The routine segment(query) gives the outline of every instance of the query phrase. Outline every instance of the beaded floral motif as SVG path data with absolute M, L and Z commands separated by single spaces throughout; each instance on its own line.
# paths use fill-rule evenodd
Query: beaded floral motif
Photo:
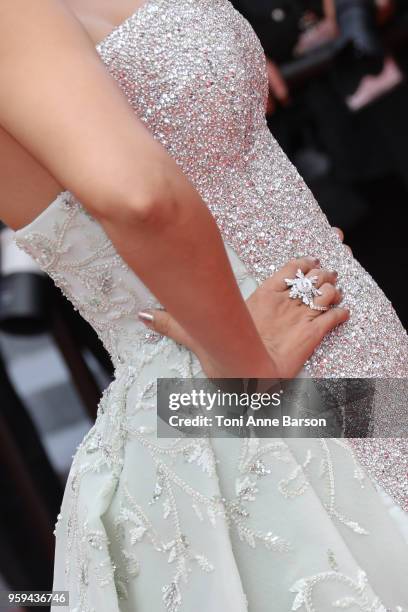
M 190 565 L 195 564 L 205 572 L 211 572 L 215 569 L 208 559 L 203 554 L 192 551 L 188 538 L 182 533 L 176 501 L 170 481 L 161 477 L 160 494 L 164 489 L 166 496 L 163 506 L 163 517 L 165 521 L 171 518 L 174 528 L 175 538 L 169 541 L 163 542 L 143 510 L 135 501 L 125 486 L 124 501 L 116 521 L 117 529 L 131 523 L 130 538 L 122 534 L 122 539 L 125 543 L 129 538 L 132 546 L 144 538 L 148 538 L 156 551 L 164 553 L 167 557 L 167 562 L 176 566 L 174 575 L 171 582 L 162 586 L 163 600 L 167 612 L 177 612 L 182 601 L 181 587 L 180 583 L 188 580 L 189 574 L 193 571 Z M 125 558 L 135 560 L 131 552 L 123 551 Z
M 176 439 L 168 446 L 162 447 L 155 437 L 155 429 L 144 426 L 134 427 L 134 418 L 128 418 L 126 407 L 127 390 L 133 389 L 138 376 L 132 367 L 122 368 L 122 372 L 105 392 L 99 406 L 97 422 L 78 449 L 71 472 L 69 484 L 70 499 L 63 511 L 67 533 L 68 551 L 66 573 L 69 578 L 75 569 L 77 577 L 79 610 L 91 610 L 87 600 L 88 574 L 96 570 L 98 583 L 102 587 L 113 582 L 120 598 L 126 598 L 128 581 L 137 578 L 143 560 L 138 558 L 135 545 L 147 537 L 155 550 L 166 555 L 168 562 L 176 564 L 176 571 L 171 582 L 163 586 L 163 600 L 168 612 L 177 612 L 182 604 L 183 585 L 195 566 L 208 573 L 213 570 L 213 563 L 198 551 L 192 551 L 190 543 L 183 533 L 177 506 L 175 490 L 181 490 L 191 498 L 192 517 L 202 523 L 206 518 L 214 527 L 219 519 L 224 520 L 251 549 L 260 544 L 272 552 L 289 553 L 296 549 L 296 543 L 290 543 L 272 531 L 262 532 L 251 526 L 252 506 L 259 494 L 258 484 L 269 477 L 273 470 L 273 461 L 290 465 L 290 452 L 285 442 L 280 440 L 263 442 L 258 439 L 246 439 L 242 441 L 235 486 L 235 497 L 206 496 L 185 481 L 180 470 L 172 466 L 176 458 L 181 458 L 209 478 L 214 478 L 216 467 L 210 441 L 206 439 Z M 123 451 L 130 435 L 147 449 L 156 466 L 157 479 L 152 489 L 150 504 L 162 504 L 164 520 L 171 519 L 174 526 L 174 538 L 164 542 L 148 517 L 148 508 L 142 509 L 125 486 L 120 511 L 116 519 L 117 536 L 121 543 L 122 565 L 125 569 L 122 574 L 110 557 L 108 540 L 104 531 L 81 521 L 79 504 L 81 483 L 89 472 L 107 473 L 105 488 L 108 493 L 114 491 L 118 484 L 123 464 Z M 298 467 L 278 484 L 278 489 L 285 498 L 292 499 L 304 494 L 309 484 L 304 474 L 309 470 L 317 451 L 308 450 L 300 473 Z M 102 551 L 96 565 L 90 554 L 90 547 Z M 354 476 L 361 480 L 362 476 L 358 471 Z M 332 486 L 327 491 L 332 496 Z M 353 529 L 358 534 L 364 530 Z M 321 460 L 328 460 L 324 453 Z
M 157 302 L 133 273 L 118 254 L 102 228 L 68 192 L 63 192 L 53 204 L 58 210 L 57 218 L 48 234 L 34 230 L 21 237 L 21 232 L 16 232 L 15 243 L 34 258 L 81 314 L 95 329 L 116 365 L 131 359 L 134 353 L 148 341 L 158 337 L 146 332 L 146 328 L 137 321 L 137 313 L 143 308 L 156 306 Z M 78 229 L 81 236 L 81 245 L 78 244 Z M 131 355 L 126 347 L 133 347 Z
M 176 612 L 181 609 L 183 584 L 195 566 L 206 572 L 213 572 L 213 563 L 199 552 L 192 551 L 190 544 L 183 534 L 178 513 L 174 487 L 183 490 L 191 499 L 191 507 L 200 523 L 206 517 L 214 527 L 219 517 L 226 520 L 232 528 L 236 528 L 240 539 L 253 548 L 259 542 L 271 551 L 289 553 L 297 543 L 289 543 L 272 532 L 262 533 L 248 525 L 251 514 L 251 506 L 259 494 L 258 483 L 269 477 L 273 470 L 273 461 L 290 465 L 290 452 L 285 442 L 280 440 L 264 441 L 257 439 L 242 440 L 237 470 L 235 498 L 207 497 L 189 485 L 178 470 L 170 466 L 176 457 L 181 457 L 208 477 L 213 477 L 216 469 L 209 439 L 190 440 L 176 439 L 164 449 L 154 437 L 155 429 L 144 426 L 134 428 L 132 419 L 127 419 L 126 404 L 126 389 L 132 389 L 137 378 L 133 367 L 122 368 L 122 374 L 105 392 L 100 404 L 97 422 L 80 446 L 92 460 L 88 462 L 77 454 L 71 471 L 70 490 L 70 511 L 66 510 L 69 549 L 76 552 L 74 556 L 79 570 L 79 611 L 92 612 L 87 600 L 87 589 L 90 564 L 89 547 L 104 552 L 96 565 L 98 582 L 101 587 L 114 582 L 119 597 L 126 597 L 128 580 L 137 579 L 142 561 L 133 548 L 144 538 L 148 538 L 154 548 L 166 556 L 170 564 L 176 563 L 176 571 L 171 582 L 163 586 L 163 600 L 167 612 Z M 126 488 L 116 522 L 125 572 L 121 575 L 109 556 L 109 544 L 103 531 L 78 523 L 79 482 L 90 471 L 100 472 L 108 467 L 109 477 L 105 486 L 112 490 L 116 488 L 123 462 L 123 448 L 130 436 L 137 439 L 149 451 L 157 469 L 157 483 L 152 487 L 151 504 L 162 503 L 164 521 L 171 518 L 175 526 L 174 539 L 163 542 L 148 517 L 147 511 L 140 507 Z M 309 485 L 306 474 L 313 464 L 319 465 L 317 449 L 321 448 L 320 464 L 324 478 L 331 462 L 329 444 L 338 445 L 350 454 L 348 443 L 337 440 L 330 442 L 321 440 L 313 451 L 308 448 L 303 464 L 298 466 L 278 483 L 278 489 L 285 498 L 292 499 L 304 494 Z M 314 610 L 310 603 L 315 586 L 322 581 L 334 580 L 345 587 L 345 595 L 335 600 L 342 602 L 351 601 L 347 589 L 356 585 L 348 578 L 328 572 L 298 582 L 293 587 L 308 610 Z M 334 475 L 328 479 L 328 512 L 333 515 L 334 499 Z M 336 512 L 334 518 L 339 518 L 357 534 L 367 533 L 357 523 L 344 519 Z M 358 463 L 354 461 L 354 477 L 363 487 L 364 476 Z M 363 610 L 382 611 L 380 607 L 369 608 L 361 598 L 356 600 Z M 73 570 L 67 557 L 67 576 Z M 122 529 L 129 525 L 127 535 Z M 165 461 L 166 457 L 171 459 L 170 465 Z
M 359 610 L 363 612 L 387 612 L 385 607 L 378 598 L 370 596 L 367 591 L 368 583 L 366 573 L 360 570 L 358 574 L 357 579 L 353 579 L 346 575 L 339 572 L 324 572 L 305 578 L 299 580 L 290 588 L 291 592 L 297 593 L 291 609 L 293 612 L 304 609 L 307 612 L 317 612 L 313 602 L 314 592 L 321 583 L 332 582 L 345 586 L 350 595 L 343 595 L 336 599 L 331 601 L 331 606 L 336 609 L 350 609 Z
M 356 533 L 362 535 L 368 535 L 368 531 L 365 529 L 355 521 L 351 520 L 340 513 L 336 507 L 335 477 L 334 473 L 332 460 L 328 442 L 322 439 L 320 442 L 323 452 L 323 458 L 321 461 L 321 476 L 327 479 L 329 493 L 327 502 L 325 504 L 326 509 L 330 517 L 336 519 Z M 364 478 L 361 468 L 355 464 L 354 476 L 361 483 Z M 344 444 L 343 448 L 347 448 Z

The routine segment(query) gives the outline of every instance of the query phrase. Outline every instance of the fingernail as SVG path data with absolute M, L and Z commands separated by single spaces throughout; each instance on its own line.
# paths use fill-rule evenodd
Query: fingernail
M 338 272 L 334 270 L 333 269 L 332 273 L 337 279 L 338 277 Z
M 138 318 L 143 322 L 148 323 L 152 323 L 154 320 L 154 316 L 150 313 L 146 311 L 142 311 L 138 313 Z

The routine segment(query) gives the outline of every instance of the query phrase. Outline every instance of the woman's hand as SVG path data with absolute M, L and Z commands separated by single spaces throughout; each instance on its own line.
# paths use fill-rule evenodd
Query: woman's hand
M 247 300 L 247 304 L 259 333 L 268 351 L 277 367 L 278 377 L 283 378 L 291 378 L 296 376 L 328 332 L 349 319 L 349 310 L 336 306 L 342 301 L 342 291 L 336 287 L 337 272 L 320 268 L 319 261 L 306 258 L 298 260 L 293 260 L 264 282 Z M 323 294 L 314 298 L 314 305 L 328 309 L 326 311 L 315 310 L 303 304 L 299 299 L 291 299 L 285 279 L 293 279 L 299 269 L 308 277 L 317 277 L 316 288 Z
M 337 279 L 337 272 L 321 269 L 318 261 L 312 258 L 294 259 L 259 286 L 249 298 L 246 303 L 259 334 L 276 368 L 276 376 L 280 378 L 290 378 L 296 376 L 304 364 L 328 332 L 349 318 L 349 310 L 335 306 L 342 300 L 341 291 L 335 287 Z M 165 310 L 140 312 L 139 317 L 148 327 L 168 337 L 185 346 L 196 354 L 206 375 L 210 377 L 222 377 L 222 374 L 207 355 L 194 340 Z M 326 312 L 311 309 L 299 300 L 290 299 L 286 278 L 294 278 L 299 268 L 307 277 L 318 276 L 316 286 L 323 294 L 314 299 L 315 306 L 330 307 Z

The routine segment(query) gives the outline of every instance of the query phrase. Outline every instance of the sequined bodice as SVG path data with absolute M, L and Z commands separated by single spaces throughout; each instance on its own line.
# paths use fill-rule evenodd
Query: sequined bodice
M 403 376 L 408 374 L 408 344 L 406 335 L 390 304 L 371 278 L 349 254 L 337 238 L 304 182 L 285 156 L 267 129 L 264 113 L 267 91 L 265 60 L 261 46 L 252 29 L 227 0 L 149 0 L 96 47 L 100 57 L 125 94 L 137 115 L 174 158 L 195 185 L 217 220 L 224 239 L 235 255 L 235 269 L 244 264 L 249 275 L 256 281 L 264 279 L 292 257 L 305 254 L 319 256 L 323 265 L 338 270 L 340 282 L 352 311 L 351 321 L 327 337 L 307 365 L 310 371 L 321 376 Z M 121 259 L 99 225 L 68 192 L 62 194 L 32 223 L 16 233 L 16 241 L 39 262 L 97 331 L 116 364 L 132 360 L 142 345 L 155 341 L 137 319 L 138 310 L 155 304 L 154 298 Z M 383 321 L 388 321 L 385 334 Z
M 267 90 L 264 56 L 258 40 L 250 25 L 240 16 L 226 0 L 148 0 L 146 4 L 99 45 L 98 51 L 110 72 L 117 81 L 137 114 L 196 184 L 208 175 L 212 175 L 215 182 L 224 180 L 223 172 L 227 167 L 234 170 L 244 167 L 246 158 L 254 147 L 257 131 L 264 127 L 264 112 Z

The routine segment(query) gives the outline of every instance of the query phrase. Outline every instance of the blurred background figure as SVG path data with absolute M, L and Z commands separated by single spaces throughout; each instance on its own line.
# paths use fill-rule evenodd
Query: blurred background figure
M 398 280 L 406 268 L 407 254 L 404 223 L 408 202 L 408 124 L 406 118 L 408 103 L 408 89 L 405 78 L 408 61 L 408 5 L 402 0 L 233 0 L 233 4 L 250 22 L 261 41 L 266 53 L 270 92 L 267 115 L 270 129 L 312 190 L 332 225 L 341 227 L 356 256 L 380 284 L 393 303 L 404 323 L 408 326 L 408 297 Z

